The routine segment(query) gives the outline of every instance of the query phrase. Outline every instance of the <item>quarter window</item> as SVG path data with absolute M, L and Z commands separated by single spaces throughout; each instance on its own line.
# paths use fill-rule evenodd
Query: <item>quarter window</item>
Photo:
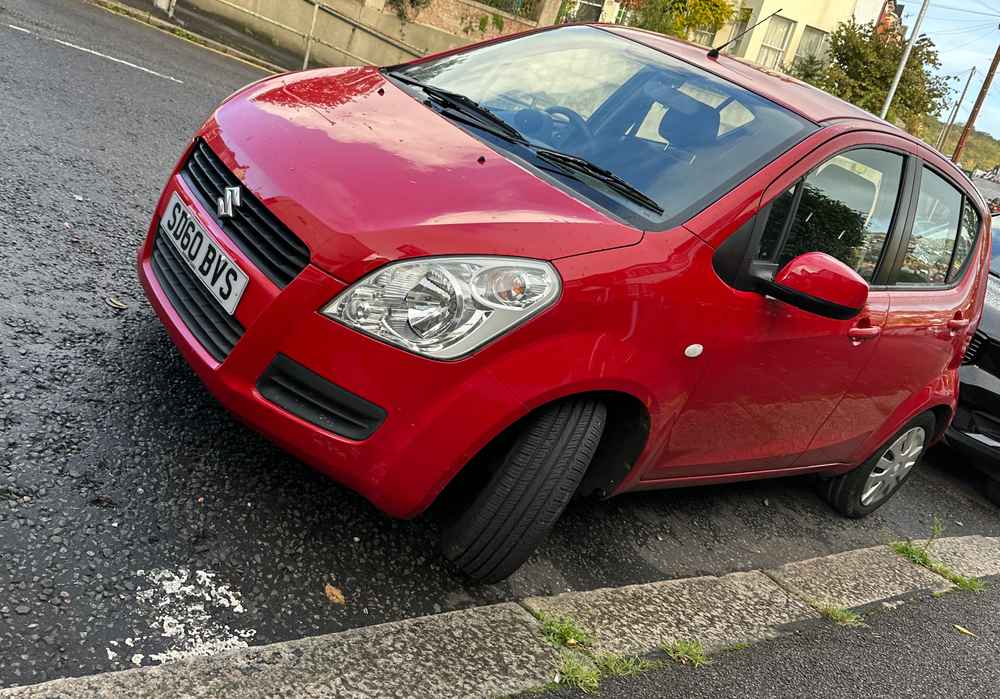
M 904 158 L 899 154 L 873 149 L 856 149 L 837 155 L 812 172 L 794 188 L 785 192 L 774 201 L 756 258 L 784 265 L 798 255 L 809 252 L 824 252 L 847 264 L 868 281 L 872 280 L 894 217 L 903 174 Z M 798 205 L 794 206 L 796 193 L 799 197 Z
M 906 285 L 944 285 L 948 279 L 962 215 L 963 195 L 942 177 L 925 167 L 922 172 L 916 213 L 905 256 L 895 282 Z
M 947 279 L 948 283 L 956 281 L 964 268 L 965 263 L 972 252 L 981 223 L 979 215 L 967 199 L 965 203 L 954 256 Z

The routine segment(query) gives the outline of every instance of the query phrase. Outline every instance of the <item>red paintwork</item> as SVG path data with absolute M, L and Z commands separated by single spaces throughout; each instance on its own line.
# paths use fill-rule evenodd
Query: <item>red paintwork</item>
M 637 398 L 649 413 L 649 436 L 636 463 L 614 492 L 819 471 L 838 473 L 858 464 L 907 419 L 932 407 L 951 415 L 957 392 L 956 365 L 982 310 L 989 236 L 985 222 L 972 265 L 954 289 L 926 293 L 873 288 L 857 317 L 844 321 L 819 317 L 756 293 L 734 290 L 719 278 L 711 264 L 714 250 L 764 205 L 826 158 L 853 145 L 874 144 L 916 154 L 933 163 L 973 199 L 987 221 L 985 205 L 970 183 L 939 155 L 890 126 L 811 89 L 755 71 L 726 57 L 713 61 L 684 44 L 643 33 L 639 39 L 703 66 L 817 119 L 838 117 L 673 231 L 645 233 L 609 218 L 509 161 L 394 87 L 372 68 L 330 69 L 281 76 L 250 86 L 224 103 L 198 133 L 252 191 L 310 247 L 312 263 L 282 291 L 255 269 L 206 214 L 201 222 L 251 277 L 236 314 L 247 332 L 223 364 L 215 361 L 201 348 L 168 304 L 150 268 L 151 241 L 164 205 L 174 190 L 196 211 L 200 208 L 175 171 L 165 187 L 139 258 L 139 273 L 150 301 L 188 361 L 221 403 L 292 453 L 360 493 L 392 516 L 417 515 L 483 446 L 528 412 L 554 399 L 587 391 L 614 391 Z M 552 260 L 564 283 L 556 305 L 459 362 L 427 360 L 364 336 L 320 315 L 317 310 L 359 277 L 391 260 L 438 254 L 502 254 Z M 335 436 L 282 411 L 255 392 L 256 379 L 278 351 L 387 410 L 389 418 L 371 438 L 361 442 Z M 684 348 L 697 342 L 706 349 L 696 360 L 685 356 Z M 948 328 L 954 319 L 971 321 L 964 330 Z M 796 284 L 816 285 L 809 275 L 797 274 Z
M 806 294 L 815 298 L 834 303 L 848 308 L 859 309 L 865 305 L 869 294 L 869 287 L 866 281 L 852 269 L 843 263 L 827 254 L 819 252 L 809 252 L 796 257 L 776 273 L 773 280 L 775 284 Z

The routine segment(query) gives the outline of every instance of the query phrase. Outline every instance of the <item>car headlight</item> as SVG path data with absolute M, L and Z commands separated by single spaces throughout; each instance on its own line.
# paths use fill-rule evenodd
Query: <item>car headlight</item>
M 454 359 L 467 354 L 552 304 L 559 297 L 561 282 L 554 268 L 546 262 L 515 258 L 489 257 L 447 257 L 421 259 L 390 264 L 360 280 L 340 294 L 321 310 L 324 315 L 377 338 L 419 354 L 437 359 Z

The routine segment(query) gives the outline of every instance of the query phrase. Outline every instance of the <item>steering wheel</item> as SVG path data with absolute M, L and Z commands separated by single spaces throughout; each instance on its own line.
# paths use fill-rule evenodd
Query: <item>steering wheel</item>
M 561 116 L 567 119 L 570 132 L 565 134 L 558 126 L 562 120 L 552 119 L 555 133 L 563 132 L 558 139 L 560 145 L 577 140 L 588 142 L 594 137 L 587 123 L 580 114 L 570 108 L 562 106 L 553 106 L 545 109 L 545 112 L 551 116 Z

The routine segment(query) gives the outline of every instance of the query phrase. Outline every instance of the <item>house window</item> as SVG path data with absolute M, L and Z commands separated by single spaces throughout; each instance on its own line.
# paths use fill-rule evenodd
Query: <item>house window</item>
M 775 16 L 770 19 L 758 56 L 758 63 L 772 69 L 780 69 L 784 61 L 784 56 L 796 23 L 788 19 L 779 16 Z
M 603 0 L 579 0 L 572 21 L 577 22 L 583 22 L 587 23 L 600 21 L 599 20 L 603 7 Z
M 816 58 L 826 62 L 828 56 L 829 42 L 829 34 L 820 30 L 807 26 L 804 31 L 796 52 L 795 61 L 796 63 L 807 58 Z
M 739 12 L 738 18 L 734 24 L 732 32 L 729 38 L 731 40 L 737 37 L 745 31 L 749 26 L 753 12 L 752 8 L 742 8 Z M 747 37 L 743 36 L 727 48 L 725 52 L 738 56 L 744 56 L 745 52 Z
M 692 36 L 692 40 L 696 43 L 707 47 L 711 47 L 715 45 L 715 38 L 717 32 L 709 28 L 698 28 L 693 31 Z
M 625 25 L 629 24 L 633 14 L 633 10 L 632 5 L 625 3 L 619 6 L 614 22 L 614 23 L 620 25 Z

